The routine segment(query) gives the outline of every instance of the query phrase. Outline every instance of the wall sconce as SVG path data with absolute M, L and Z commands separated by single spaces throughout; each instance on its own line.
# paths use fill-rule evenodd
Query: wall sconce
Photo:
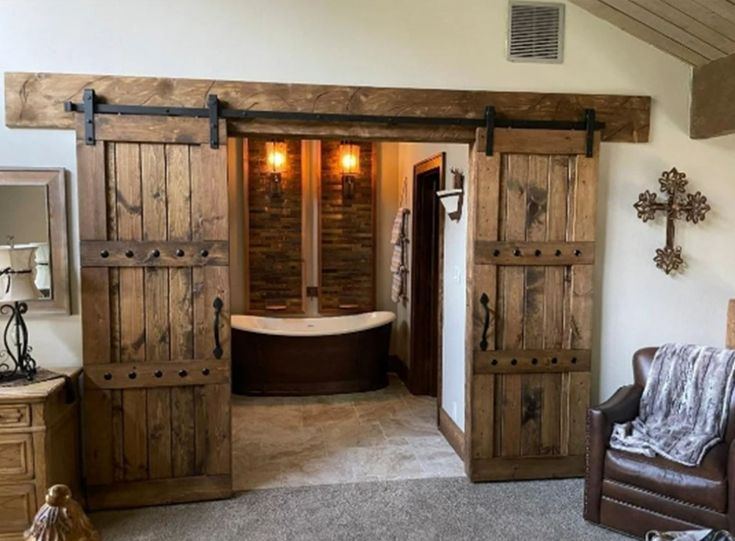
M 437 196 L 444 207 L 449 217 L 453 221 L 459 221 L 461 217 L 464 195 L 464 176 L 463 172 L 453 167 L 450 171 L 453 177 L 454 188 L 437 191 Z
M 266 150 L 267 162 L 270 180 L 270 194 L 272 198 L 280 198 L 282 195 L 282 175 L 286 161 L 286 145 L 284 141 L 278 141 L 274 140 L 266 143 Z
M 347 142 L 343 142 L 339 148 L 343 190 L 343 199 L 352 199 L 354 195 L 355 183 L 355 179 L 360 171 L 360 149 L 358 144 Z

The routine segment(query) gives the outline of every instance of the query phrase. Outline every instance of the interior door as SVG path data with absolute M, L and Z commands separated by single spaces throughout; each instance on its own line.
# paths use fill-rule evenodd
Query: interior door
M 96 122 L 96 144 L 86 145 L 81 120 L 77 131 L 84 381 L 83 418 L 85 477 L 90 509 L 126 507 L 220 498 L 231 494 L 230 359 L 227 168 L 227 144 L 210 149 L 207 120 L 99 115 Z M 225 126 L 220 124 L 220 141 L 226 141 Z
M 474 480 L 519 479 L 580 476 L 584 473 L 585 417 L 589 401 L 593 299 L 593 276 L 599 133 L 595 139 L 593 157 L 587 157 L 584 131 L 518 130 L 497 129 L 493 156 L 485 156 L 485 131 L 480 129 L 471 152 L 471 204 L 469 224 L 467 375 L 466 457 L 468 474 Z

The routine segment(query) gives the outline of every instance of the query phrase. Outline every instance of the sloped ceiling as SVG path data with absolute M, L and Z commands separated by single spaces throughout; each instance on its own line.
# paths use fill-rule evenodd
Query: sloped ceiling
M 694 66 L 700 66 L 735 53 L 735 0 L 569 0 L 574 4 L 579 6 L 625 31 L 654 46 Z

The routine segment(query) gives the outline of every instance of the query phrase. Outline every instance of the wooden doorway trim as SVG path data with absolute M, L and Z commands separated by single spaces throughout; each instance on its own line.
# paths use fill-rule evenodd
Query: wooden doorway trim
M 597 94 L 479 91 L 273 83 L 192 79 L 78 74 L 8 72 L 5 76 L 5 123 L 10 128 L 35 128 L 74 129 L 74 114 L 63 110 L 66 101 L 81 102 L 84 88 L 93 88 L 100 99 L 110 104 L 206 107 L 207 94 L 215 94 L 230 108 L 279 111 L 392 115 L 397 111 L 406 116 L 484 118 L 486 106 L 495 107 L 498 118 L 513 120 L 571 120 L 584 118 L 584 109 L 595 109 L 597 120 L 605 123 L 601 140 L 609 142 L 649 142 L 651 97 Z M 451 142 L 471 143 L 475 137 L 475 129 L 467 126 L 369 125 L 358 123 L 329 123 L 262 120 L 252 121 L 232 120 L 227 122 L 229 134 L 272 135 L 324 138 L 369 139 L 386 141 Z M 207 121 L 200 118 L 199 123 L 206 135 Z
M 441 382 L 442 342 L 441 338 L 443 265 L 444 215 L 435 193 L 443 187 L 446 171 L 446 152 L 441 152 L 414 165 L 412 203 L 411 257 L 410 278 L 410 300 L 411 304 L 408 385 L 410 391 L 414 394 L 423 394 L 436 395 L 438 407 L 441 408 Z M 422 251 L 420 215 L 423 212 L 420 191 L 429 189 L 433 205 L 427 210 L 434 213 L 432 238 L 427 241 L 432 244 L 430 252 Z M 419 278 L 425 275 L 418 271 L 427 264 L 431 265 L 428 284 Z M 431 306 L 423 306 L 417 311 L 417 301 L 426 298 L 428 292 Z M 424 186 L 431 181 L 424 176 L 435 172 L 437 178 L 436 186 Z M 428 350 L 429 356 L 419 358 L 418 353 L 425 351 L 427 335 L 430 339 Z M 424 319 L 428 312 L 428 320 Z

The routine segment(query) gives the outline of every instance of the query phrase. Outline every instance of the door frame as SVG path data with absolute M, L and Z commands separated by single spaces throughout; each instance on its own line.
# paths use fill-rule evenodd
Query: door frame
M 436 368 L 437 404 L 437 423 L 441 405 L 442 395 L 441 391 L 443 358 L 442 351 L 443 294 L 444 232 L 444 214 L 441 210 L 441 206 L 437 199 L 437 250 L 435 263 L 437 268 L 436 275 L 432 284 L 435 290 L 434 298 L 436 311 L 436 319 L 431 323 L 437 335 L 436 351 L 433 359 L 417 363 L 414 354 L 417 348 L 417 342 L 423 334 L 416 332 L 417 313 L 413 304 L 419 285 L 414 279 L 415 275 L 416 261 L 419 255 L 417 249 L 417 203 L 419 176 L 434 170 L 438 169 L 439 181 L 438 189 L 442 189 L 446 179 L 446 152 L 440 152 L 415 163 L 413 169 L 412 194 L 411 260 L 409 275 L 410 283 L 410 297 L 411 307 L 409 349 L 408 388 L 414 394 L 429 394 L 432 369 Z
M 297 84 L 181 79 L 106 75 L 10 72 L 5 74 L 5 123 L 10 128 L 75 129 L 75 115 L 64 109 L 67 101 L 80 102 L 85 88 L 94 89 L 106 104 L 175 104 L 185 107 L 203 107 L 208 92 L 223 95 L 228 106 L 241 109 L 254 108 L 259 110 L 334 113 L 352 112 L 368 115 L 394 115 L 396 111 L 414 117 L 464 117 L 470 119 L 486 118 L 487 107 L 495 107 L 499 119 L 553 121 L 561 119 L 582 118 L 586 108 L 594 108 L 600 121 L 605 123 L 601 139 L 613 142 L 647 143 L 649 139 L 651 97 L 645 96 L 560 93 L 506 92 Z M 422 124 L 364 124 L 357 122 L 308 122 L 273 120 L 226 120 L 227 135 L 277 135 L 282 137 L 363 139 L 379 141 L 406 141 L 476 144 L 475 127 Z M 172 135 L 185 126 L 206 137 L 208 128 L 207 119 L 167 117 L 163 118 L 136 117 L 127 119 L 125 123 L 143 137 L 150 123 L 165 123 Z M 465 359 L 465 418 L 469 413 L 472 372 L 466 368 L 472 359 L 471 353 Z M 468 210 L 473 209 L 478 196 L 473 189 L 477 172 L 471 168 L 466 202 Z M 468 337 L 466 343 L 471 349 L 473 317 L 469 312 L 466 318 Z M 95 129 L 105 131 L 105 123 L 102 114 Z M 472 290 L 472 276 L 467 274 L 468 291 Z M 93 348 L 94 344 L 85 344 L 84 349 Z M 465 457 L 472 455 L 468 446 Z M 94 317 L 94 308 L 88 316 Z

